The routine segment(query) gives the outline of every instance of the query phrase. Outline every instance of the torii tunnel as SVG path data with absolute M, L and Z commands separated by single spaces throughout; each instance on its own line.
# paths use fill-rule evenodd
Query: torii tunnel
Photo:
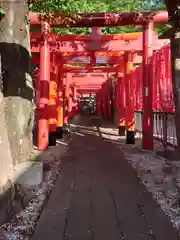
M 119 131 L 119 135 L 126 136 L 126 144 L 135 144 L 135 136 L 138 131 L 142 133 L 142 148 L 148 150 L 153 150 L 153 138 L 157 137 L 163 141 L 165 145 L 173 143 L 167 140 L 167 117 L 163 118 L 158 114 L 162 113 L 166 115 L 174 113 L 174 107 L 172 87 L 171 67 L 170 44 L 168 39 L 159 39 L 158 35 L 154 29 L 154 25 L 168 22 L 168 15 L 166 11 L 158 11 L 160 12 L 130 13 L 103 13 L 77 14 L 77 20 L 70 23 L 69 27 L 91 27 L 93 32 L 89 35 L 69 35 L 55 34 L 51 33 L 51 28 L 56 27 L 66 27 L 58 16 L 58 14 L 54 14 L 54 20 L 47 22 L 45 17 L 40 17 L 35 13 L 30 13 L 30 21 L 32 26 L 37 25 L 41 27 L 41 32 L 31 32 L 31 48 L 33 64 L 37 64 L 38 68 L 36 69 L 34 77 L 36 81 L 36 85 L 38 106 L 37 110 L 38 120 L 38 149 L 41 151 L 47 148 L 49 143 L 49 135 L 60 137 L 64 124 L 68 124 L 71 118 L 78 114 L 80 109 L 80 98 L 82 94 L 94 94 L 96 97 L 96 114 L 113 123 Z M 100 27 L 124 26 L 125 25 L 137 25 L 142 26 L 143 32 L 138 32 L 109 35 L 101 35 Z M 137 119 L 138 114 L 143 117 L 139 127 Z M 157 117 L 160 120 L 157 126 Z

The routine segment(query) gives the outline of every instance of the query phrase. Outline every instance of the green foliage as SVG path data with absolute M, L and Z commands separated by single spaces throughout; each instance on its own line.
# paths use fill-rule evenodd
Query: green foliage
M 0 19 L 2 19 L 2 18 L 5 14 L 5 10 L 4 9 L 0 7 Z
M 114 0 L 90 0 L 92 1 L 86 0 L 35 0 L 35 4 L 33 6 L 31 10 L 38 12 L 44 13 L 53 12 L 71 13 L 96 12 L 123 12 L 142 11 L 146 11 L 158 9 L 164 9 L 165 7 L 163 1 L 159 0 L 145 0 L 147 1 L 141 0 L 120 0 L 122 1 Z M 53 29 L 53 31 L 57 33 L 76 34 L 89 34 L 92 29 L 84 28 L 68 28 L 64 29 Z M 140 31 L 142 28 L 134 27 L 128 27 L 105 28 L 102 28 L 102 33 L 116 33 L 129 32 Z M 163 28 L 162 27 L 158 28 L 158 32 L 163 32 Z

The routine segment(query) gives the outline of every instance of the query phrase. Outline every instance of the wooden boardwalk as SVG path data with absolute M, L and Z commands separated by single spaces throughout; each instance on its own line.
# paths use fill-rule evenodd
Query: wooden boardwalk
M 53 190 L 46 208 L 42 214 L 34 236 L 33 240 L 129 240 L 173 240 L 180 239 L 175 229 L 173 229 L 168 219 L 158 205 L 154 202 L 150 193 L 148 193 L 137 177 L 136 172 L 125 159 L 122 152 L 113 144 L 95 136 L 86 134 L 82 135 L 74 134 L 70 143 L 69 149 L 65 157 L 60 175 Z

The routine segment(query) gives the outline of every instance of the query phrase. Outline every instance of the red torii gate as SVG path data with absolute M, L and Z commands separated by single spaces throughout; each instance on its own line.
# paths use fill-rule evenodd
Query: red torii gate
M 78 68 L 73 68 L 71 67 L 67 68 L 67 67 L 63 69 L 63 72 L 85 72 L 94 72 L 98 71 L 105 72 L 113 72 L 111 71 L 117 72 L 119 68 L 117 68 L 118 66 L 119 65 L 112 67 L 100 67 L 96 68 L 96 67 L 89 66 Z M 132 33 L 132 37 L 131 34 L 127 34 L 130 39 L 135 39 L 139 36 L 143 34 L 141 33 Z M 123 39 L 123 38 L 127 40 L 128 39 L 125 33 L 123 36 L 122 34 L 117 36 L 113 36 L 113 39 Z M 72 102 L 70 98 L 67 105 L 68 105 L 68 112 L 71 112 L 72 106 Z M 130 118 L 132 118 L 131 121 L 132 122 L 134 122 L 134 113 L 133 111 Z M 93 40 L 86 36 L 86 40 L 92 41 Z M 123 120 L 122 124 L 123 122 L 124 131 L 125 129 L 125 125 L 124 127 L 125 122 Z M 129 45 L 128 50 L 129 52 L 131 48 L 131 47 Z M 133 140 L 134 138 L 134 128 L 133 130 Z M 116 55 L 120 55 L 118 51 L 116 54 Z M 123 92 L 122 97 L 122 99 L 125 93 Z M 129 131 L 130 129 L 129 128 L 127 133 L 131 132 Z M 38 59 L 36 56 L 36 61 L 38 61 Z M 110 35 L 109 35 L 108 38 L 112 36 Z M 136 46 L 136 51 L 138 51 L 137 48 Z M 65 94 L 68 96 L 69 93 Z M 37 45 L 37 41 L 34 40 L 35 41 Z M 139 47 L 139 52 L 140 50 L 140 45 Z M 93 53 L 90 53 L 90 57 L 91 55 Z M 118 58 L 116 60 L 118 63 Z M 67 86 L 67 88 L 68 90 L 69 86 Z M 65 120 L 67 123 L 67 118 Z M 128 124 L 129 127 L 131 125 L 129 124 Z M 81 35 L 81 39 L 83 39 L 82 37 Z M 127 49 L 125 45 L 126 51 Z M 124 114 L 123 117 L 124 118 L 125 118 Z M 134 126 L 134 124 L 130 124 L 132 125 Z M 104 38 L 107 39 L 107 37 Z M 67 114 L 66 114 L 67 116 L 69 115 Z M 122 127 L 120 126 L 119 126 L 120 128 Z M 122 55 L 122 50 L 121 53 Z M 125 130 L 124 133 L 125 135 Z M 67 81 L 66 84 L 67 85 Z M 129 135 L 128 133 L 127 135 Z M 64 37 L 65 39 L 65 36 Z M 128 142 L 129 144 L 129 141 Z
M 68 27 L 63 21 L 61 13 L 52 13 L 51 16 L 52 18 L 49 20 L 48 17 L 42 15 L 38 13 L 31 12 L 29 13 L 29 17 L 31 25 L 39 26 L 43 23 L 49 21 L 49 22 L 51 26 L 51 27 L 62 28 L 77 27 L 75 28 L 84 27 L 112 27 L 119 26 L 138 25 L 143 26 L 141 25 L 148 24 L 150 20 L 151 21 L 157 24 L 167 23 L 168 21 L 168 12 L 166 11 L 153 11 L 149 12 L 133 12 L 111 13 L 78 13 L 74 14 L 74 21 L 69 22 Z
M 143 73 L 144 77 L 143 88 L 143 142 L 143 148 L 148 149 L 152 149 L 153 145 L 153 140 L 152 117 L 152 93 L 151 84 L 148 78 L 147 69 L 148 60 L 149 54 L 149 43 L 151 40 L 152 34 L 153 22 L 160 23 L 164 23 L 168 21 L 168 15 L 166 11 L 161 12 L 147 13 L 118 13 L 120 14 L 112 13 L 102 13 L 98 14 L 94 13 L 90 14 L 77 14 L 81 17 L 77 21 L 70 24 L 71 27 L 83 27 L 87 26 L 89 27 L 96 26 L 100 27 L 109 26 L 132 25 L 142 25 L 144 29 L 143 34 Z M 40 66 L 41 64 L 40 73 L 40 80 L 45 87 L 46 84 L 46 91 L 44 87 L 44 98 L 41 98 L 40 104 L 42 112 L 44 110 L 45 106 L 48 102 L 48 94 L 47 90 L 49 85 L 49 81 L 50 79 L 48 66 L 50 65 L 50 49 L 47 38 L 49 30 L 49 23 L 45 22 L 46 19 L 41 18 L 41 19 L 38 18 L 38 14 L 30 13 L 30 21 L 32 25 L 40 25 L 42 26 L 41 30 L 44 38 L 41 45 L 40 50 Z M 64 27 L 61 20 L 55 17 L 59 14 L 55 14 L 54 21 L 50 23 L 52 27 Z
M 99 70 L 104 72 L 104 71 L 108 72 L 112 72 L 114 69 L 114 72 L 117 72 L 117 66 L 115 67 L 104 67 L 92 68 L 92 66 L 90 66 L 83 68 L 84 67 L 79 68 L 75 68 L 74 66 L 74 68 L 70 67 L 63 70 L 67 70 L 64 72 L 76 72 L 77 70 L 79 71 L 83 71 L 85 70 L 87 72 L 92 72 L 94 69 L 94 71 Z M 127 119 L 130 124 L 129 126 L 129 123 L 128 125 L 128 129 L 130 129 L 130 126 L 131 125 L 135 125 L 132 123 L 134 120 L 134 116 L 133 118 L 134 112 L 134 108 L 130 107 L 134 104 L 128 104 L 128 110 L 132 109 L 131 110 L 133 111 L 127 111 L 132 113 L 127 115 L 131 118 Z M 70 112 L 72 108 L 71 104 L 71 101 L 69 101 L 70 103 L 69 108 Z M 127 96 L 127 99 L 129 99 L 129 96 Z M 134 134 L 134 128 L 133 130 L 133 134 Z M 124 127 L 124 122 L 123 125 L 122 127 Z M 130 101 L 126 101 L 127 103 Z M 126 91 L 127 93 L 129 92 L 127 91 Z M 132 132 L 132 131 L 128 131 L 131 132 Z M 121 99 L 122 101 L 122 98 Z

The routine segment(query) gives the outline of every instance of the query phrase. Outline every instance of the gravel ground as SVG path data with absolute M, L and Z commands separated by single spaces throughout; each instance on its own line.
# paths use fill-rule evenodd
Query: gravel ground
M 36 189 L 29 189 L 31 190 L 23 189 L 24 193 L 31 198 L 26 207 L 21 211 L 12 217 L 8 222 L 1 226 L 0 231 L 0 240 L 26 240 L 30 239 L 35 230 L 36 224 L 45 205 L 57 178 L 60 172 L 61 168 L 61 164 L 63 164 L 63 156 L 68 148 L 68 142 L 72 139 L 67 137 L 64 141 L 59 142 L 57 146 L 49 148 L 50 149 L 42 154 L 41 158 L 44 163 L 45 167 L 44 178 L 41 186 Z M 48 164 L 48 169 L 47 167 Z

